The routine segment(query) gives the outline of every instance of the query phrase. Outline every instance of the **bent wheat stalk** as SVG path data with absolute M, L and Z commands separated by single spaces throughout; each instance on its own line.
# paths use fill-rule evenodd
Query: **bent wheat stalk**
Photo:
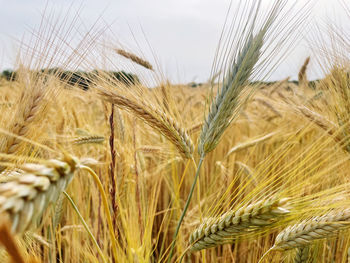
M 339 231 L 350 227 L 350 209 L 346 209 L 341 211 L 332 211 L 322 216 L 314 217 L 308 220 L 305 220 L 298 224 L 290 226 L 278 234 L 276 238 L 274 246 L 271 248 L 274 250 L 287 250 L 307 246 L 311 244 L 316 240 L 329 238 L 335 236 Z
M 236 210 L 227 212 L 218 218 L 210 218 L 199 226 L 190 236 L 191 251 L 196 251 L 216 246 L 227 243 L 232 243 L 235 239 L 244 235 L 245 234 L 260 230 L 264 227 L 271 225 L 279 221 L 284 216 L 291 212 L 286 207 L 288 199 L 278 199 L 272 198 L 267 200 L 263 200 L 238 209 Z
M 5 221 L 7 220 L 2 220 L 0 227 L 0 242 L 6 249 L 8 254 L 11 256 L 12 260 L 11 262 L 21 263 L 25 263 L 26 262 L 19 247 L 18 246 L 15 239 L 8 226 L 8 222 Z
M 152 106 L 140 104 L 116 93 L 116 92 L 103 89 L 99 89 L 98 91 L 102 98 L 114 104 L 118 107 L 129 111 L 135 114 L 139 118 L 149 125 L 150 127 L 154 128 L 164 135 L 168 140 L 174 144 L 183 157 L 187 158 L 191 158 L 194 148 L 193 144 L 190 138 L 184 129 L 173 119 L 164 112 L 154 108 Z

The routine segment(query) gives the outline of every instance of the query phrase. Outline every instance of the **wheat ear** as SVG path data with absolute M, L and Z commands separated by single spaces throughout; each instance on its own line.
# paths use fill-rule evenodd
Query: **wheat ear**
M 14 175 L 9 181 L 0 185 L 0 214 L 6 214 L 9 216 L 11 223 L 11 230 L 15 233 L 22 233 L 30 228 L 33 223 L 40 218 L 48 205 L 56 202 L 59 196 L 66 188 L 70 182 L 76 169 L 77 161 L 75 158 L 70 157 L 66 157 L 62 160 L 57 160 L 55 159 L 46 161 L 45 164 L 39 164 L 29 163 L 21 165 L 21 175 L 19 176 Z
M 153 66 L 147 61 L 141 58 L 134 54 L 121 49 L 116 49 L 115 51 L 120 55 L 128 59 L 129 59 L 137 64 L 138 64 L 144 67 L 145 68 L 153 71 Z
M 307 246 L 311 244 L 316 240 L 329 238 L 335 235 L 340 231 L 350 227 L 350 209 L 346 209 L 338 212 L 333 211 L 326 214 L 322 216 L 314 217 L 308 220 L 305 220 L 298 224 L 290 226 L 278 234 L 276 238 L 275 243 L 273 247 L 274 250 L 287 250 Z
M 273 136 L 276 135 L 276 132 L 272 132 L 256 139 L 241 143 L 237 144 L 237 145 L 230 149 L 226 155 L 226 158 L 230 155 L 236 152 L 242 151 L 243 150 L 254 146 L 263 142 L 264 142 L 269 139 Z
M 296 253 L 294 257 L 294 263 L 307 263 L 309 260 L 310 248 L 309 246 L 305 246 L 296 249 Z
M 308 82 L 306 72 L 310 59 L 310 57 L 307 57 L 299 72 L 298 77 L 299 85 L 306 86 L 308 85 Z
M 164 112 L 147 105 L 140 104 L 136 102 L 118 94 L 117 92 L 101 89 L 99 89 L 99 93 L 102 97 L 104 99 L 114 104 L 118 107 L 129 111 L 133 113 L 151 127 L 156 129 L 166 137 L 170 141 L 175 145 L 183 157 L 187 158 L 191 158 L 193 151 L 194 147 L 192 142 L 190 138 L 186 132 L 174 119 L 169 116 Z
M 25 105 L 24 107 L 20 107 L 17 112 L 15 116 L 14 121 L 9 129 L 12 133 L 21 137 L 27 136 L 29 132 L 30 126 L 35 120 L 36 116 L 38 116 L 40 112 L 43 107 L 42 103 L 45 93 L 43 88 L 39 86 L 35 88 L 29 88 L 23 92 L 19 101 L 19 105 Z M 1 146 L 1 152 L 11 154 L 17 152 L 22 141 L 17 137 L 10 136 L 6 136 L 5 140 Z
M 221 89 L 214 100 L 212 101 L 208 115 L 202 128 L 199 145 L 199 154 L 202 156 L 211 151 L 216 147 L 223 133 L 232 120 L 232 116 L 239 104 L 238 98 L 244 86 L 247 82 L 260 56 L 260 50 L 263 44 L 263 38 L 265 31 L 261 31 L 256 37 L 251 36 L 246 42 L 243 48 L 239 53 L 237 60 L 229 71 Z
M 285 208 L 288 199 L 273 199 L 263 200 L 235 210 L 227 212 L 218 218 L 210 218 L 199 226 L 191 235 L 190 238 L 191 250 L 194 251 L 205 249 L 227 243 L 232 243 L 237 238 L 245 234 L 261 229 L 261 228 L 275 223 L 284 216 L 289 213 L 289 210 Z
M 256 98 L 253 100 L 261 104 L 272 111 L 277 117 L 282 117 L 282 115 L 272 104 L 265 100 L 261 98 Z
M 279 3 L 276 3 L 270 16 L 259 30 L 256 36 L 253 36 L 254 26 L 254 22 L 248 30 L 245 38 L 238 42 L 242 43 L 237 52 L 230 60 L 229 68 L 222 86 L 215 98 L 212 100 L 210 108 L 201 131 L 198 147 L 198 151 L 200 158 L 194 179 L 183 210 L 174 233 L 173 242 L 171 246 L 167 262 L 170 263 L 172 258 L 176 239 L 190 203 L 199 174 L 200 168 L 207 153 L 215 149 L 219 142 L 222 135 L 231 122 L 236 117 L 240 104 L 239 97 L 244 87 L 247 83 L 253 72 L 255 66 L 259 60 L 264 41 L 264 38 L 266 33 L 275 19 L 277 14 Z M 255 15 L 253 19 L 254 21 L 259 10 L 260 4 L 259 0 Z M 254 4 L 252 10 L 254 14 Z
M 332 136 L 335 134 L 337 135 L 334 138 L 335 141 L 340 142 L 344 139 L 340 137 L 340 136 L 336 134 L 337 127 L 335 123 L 327 119 L 323 116 L 311 110 L 304 106 L 299 106 L 297 108 L 301 114 L 305 116 L 307 118 L 312 122 L 328 133 L 328 134 Z
M 278 82 L 274 85 L 273 86 L 272 90 L 270 91 L 269 95 L 271 95 L 282 87 L 283 85 L 288 84 L 288 82 L 290 78 L 291 77 L 288 77 L 284 79 L 283 80 Z
M 104 142 L 105 138 L 102 136 L 96 135 L 92 135 L 90 136 L 86 136 L 75 138 L 71 141 L 72 143 L 77 145 L 86 144 L 99 144 Z

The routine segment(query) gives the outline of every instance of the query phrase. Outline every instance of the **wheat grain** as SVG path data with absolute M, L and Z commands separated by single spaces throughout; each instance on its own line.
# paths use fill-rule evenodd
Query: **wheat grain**
M 236 238 L 248 233 L 252 232 L 275 223 L 288 213 L 290 211 L 284 207 L 287 205 L 287 199 L 277 199 L 271 198 L 271 199 L 259 201 L 250 205 L 239 208 L 239 209 L 227 212 L 218 218 L 210 218 L 202 224 L 191 234 L 190 238 L 191 250 L 194 251 L 205 249 L 227 243 L 232 243 Z
M 296 249 L 296 253 L 294 259 L 294 263 L 307 263 L 309 260 L 310 249 L 309 246 L 305 246 Z

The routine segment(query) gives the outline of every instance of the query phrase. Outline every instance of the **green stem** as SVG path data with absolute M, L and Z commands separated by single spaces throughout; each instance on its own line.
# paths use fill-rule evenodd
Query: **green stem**
M 77 214 L 79 218 L 85 229 L 95 245 L 98 251 L 98 252 L 102 259 L 104 263 L 106 263 L 108 262 L 105 257 L 100 247 L 99 246 L 97 241 L 92 233 L 89 228 L 87 224 L 82 216 L 79 211 L 77 207 L 71 197 L 64 191 L 63 192 L 63 193 L 70 203 Z
M 173 256 L 173 254 L 177 237 L 183 220 L 187 211 L 193 194 L 196 184 L 199 174 L 201 166 L 203 162 L 204 158 L 204 156 L 201 156 L 196 172 L 195 177 L 190 190 L 184 209 L 179 220 L 174 234 L 172 243 L 168 260 L 167 262 L 170 263 Z

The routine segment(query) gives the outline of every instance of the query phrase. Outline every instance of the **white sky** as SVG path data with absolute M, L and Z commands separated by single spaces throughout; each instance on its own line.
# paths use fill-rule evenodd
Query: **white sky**
M 73 16 L 75 10 L 80 10 L 80 19 L 87 26 L 92 25 L 101 14 L 104 22 L 111 25 L 110 29 L 114 35 L 114 39 L 124 47 L 136 53 L 143 52 L 148 60 L 154 62 L 150 49 L 147 45 L 147 40 L 153 49 L 165 75 L 174 82 L 206 81 L 209 77 L 215 51 L 230 0 L 114 0 L 84 1 L 62 0 L 51 1 L 43 0 L 0 0 L 0 69 L 14 68 L 17 43 L 14 39 L 21 39 L 22 35 L 31 28 L 37 28 L 40 23 L 42 13 L 47 2 L 49 11 L 59 14 L 61 10 L 64 14 L 69 8 Z M 316 0 L 313 8 L 311 23 L 318 24 L 324 26 L 328 20 L 338 21 L 338 23 L 350 22 L 350 18 L 345 15 L 342 5 L 338 1 L 328 0 Z M 281 79 L 289 76 L 296 77 L 299 69 L 306 57 L 312 54 L 306 41 L 295 42 L 295 50 L 281 65 L 271 77 L 273 79 Z M 316 61 L 312 59 L 308 75 L 312 78 L 320 76 L 320 71 Z M 310 29 L 313 25 L 305 25 Z M 307 2 L 307 0 L 300 0 L 299 2 Z M 300 35 L 306 34 L 304 30 Z

